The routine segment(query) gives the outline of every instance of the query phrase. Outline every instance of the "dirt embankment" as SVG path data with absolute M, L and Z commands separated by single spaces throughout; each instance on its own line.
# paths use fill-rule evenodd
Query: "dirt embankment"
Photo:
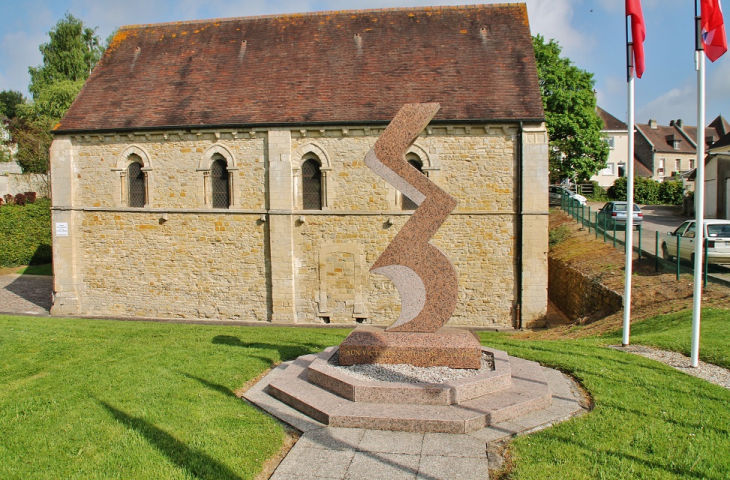
M 571 217 L 559 210 L 553 210 L 550 215 L 550 231 L 562 228 L 567 237 L 551 247 L 549 255 L 620 295 L 623 295 L 625 283 L 625 256 L 622 247 L 614 248 L 611 243 L 604 243 L 600 237 L 597 241 L 593 232 L 579 226 Z M 692 308 L 693 292 L 693 277 L 684 273 L 677 282 L 675 271 L 655 271 L 654 261 L 645 259 L 640 261 L 635 257 L 633 262 L 632 291 L 632 323 L 657 315 L 669 313 Z M 579 319 L 576 324 L 518 334 L 522 338 L 579 338 L 621 328 L 623 317 L 623 309 L 605 317 L 598 314 Z M 703 306 L 710 306 L 730 308 L 730 288 L 709 284 L 703 292 Z M 582 324 L 581 328 L 575 328 L 578 323 Z

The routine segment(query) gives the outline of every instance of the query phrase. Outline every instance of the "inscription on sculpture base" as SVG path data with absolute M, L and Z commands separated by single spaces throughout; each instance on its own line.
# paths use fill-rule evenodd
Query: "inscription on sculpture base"
M 454 368 L 478 369 L 481 365 L 481 345 L 474 332 L 445 326 L 434 333 L 398 332 L 386 332 L 385 327 L 371 326 L 362 326 L 355 329 L 341 344 L 339 350 L 339 364 L 346 366 L 360 364 L 409 364 L 421 367 L 443 366 Z

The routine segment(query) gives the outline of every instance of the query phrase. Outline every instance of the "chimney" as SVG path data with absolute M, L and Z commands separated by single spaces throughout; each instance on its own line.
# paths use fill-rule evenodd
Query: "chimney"
M 657 129 L 657 121 L 654 119 L 650 119 L 649 122 L 649 127 L 652 129 Z
M 670 121 L 669 125 L 672 126 L 676 125 L 675 124 L 675 120 L 670 120 Z
M 680 128 L 684 127 L 683 126 L 683 120 L 681 119 L 677 119 L 676 121 L 676 125 Z

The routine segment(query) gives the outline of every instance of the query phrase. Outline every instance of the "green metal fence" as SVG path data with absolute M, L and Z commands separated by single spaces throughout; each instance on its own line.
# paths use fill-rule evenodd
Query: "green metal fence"
M 596 240 L 602 237 L 604 243 L 612 242 L 613 247 L 625 250 L 626 234 L 625 224 L 620 224 L 613 219 L 603 215 L 599 221 L 598 212 L 592 212 L 590 206 L 582 204 L 572 196 L 562 192 L 561 197 L 561 209 L 572 217 L 580 225 L 587 228 L 589 235 L 593 229 Z M 677 236 L 677 250 L 674 262 L 663 257 L 663 253 L 660 249 L 660 243 L 659 232 L 655 232 L 655 239 L 653 252 L 644 249 L 643 225 L 639 224 L 635 226 L 638 234 L 638 245 L 634 244 L 633 249 L 637 254 L 640 261 L 644 256 L 655 259 L 655 272 L 663 268 L 671 268 L 676 271 L 678 281 L 682 272 L 682 261 L 679 254 L 681 238 Z M 704 255 L 703 282 L 706 287 L 708 276 L 707 239 L 705 239 L 704 248 Z M 689 272 L 693 272 L 693 264 Z

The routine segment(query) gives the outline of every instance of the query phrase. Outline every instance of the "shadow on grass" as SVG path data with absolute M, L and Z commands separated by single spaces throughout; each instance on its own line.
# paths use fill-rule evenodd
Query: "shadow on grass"
M 269 343 L 262 343 L 258 342 L 248 343 L 242 342 L 237 336 L 227 335 L 218 335 L 213 338 L 212 344 L 226 345 L 254 349 L 269 350 L 278 352 L 281 360 L 285 361 L 293 359 L 303 355 L 321 351 L 321 346 L 314 344 L 304 344 L 292 345 Z
M 118 421 L 133 430 L 141 434 L 149 443 L 163 454 L 172 462 L 184 470 L 193 477 L 203 479 L 211 479 L 236 480 L 241 478 L 232 471 L 225 465 L 217 461 L 204 453 L 189 447 L 168 433 L 144 420 L 130 415 L 98 399 L 94 399 L 100 404 Z
M 198 382 L 207 388 L 218 392 L 230 397 L 238 398 L 232 390 L 228 388 L 223 385 L 214 383 L 199 377 L 180 371 L 176 371 L 180 374 L 190 379 L 194 380 Z

